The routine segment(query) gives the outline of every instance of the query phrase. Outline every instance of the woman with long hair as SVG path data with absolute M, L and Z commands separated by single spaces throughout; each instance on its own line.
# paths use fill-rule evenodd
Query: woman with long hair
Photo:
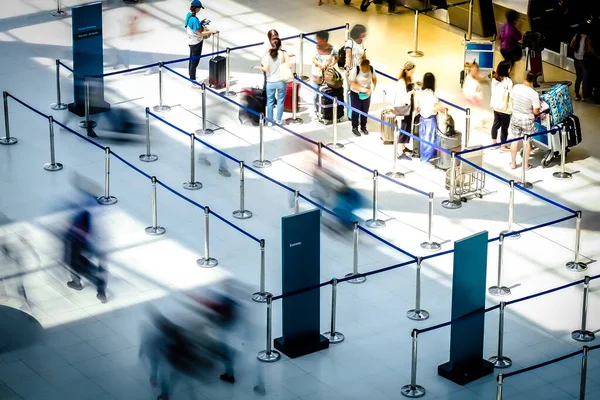
M 432 159 L 435 153 L 435 148 L 432 144 L 436 142 L 437 130 L 437 112 L 444 110 L 435 94 L 435 76 L 428 72 L 423 77 L 422 89 L 417 97 L 417 103 L 416 108 L 420 116 L 419 137 L 428 143 L 420 142 L 420 157 L 421 161 L 428 162 Z
M 509 61 L 503 61 L 498 64 L 491 83 L 491 106 L 494 112 L 494 120 L 491 132 L 492 141 L 495 145 L 497 142 L 498 130 L 501 129 L 500 143 L 505 142 L 508 138 L 509 128 L 512 112 L 512 108 L 510 96 L 513 87 L 513 83 L 509 76 L 511 65 Z M 500 148 L 503 151 L 510 151 L 506 145 L 501 145 Z
M 394 104 L 394 109 L 396 113 L 396 121 L 402 131 L 412 133 L 412 117 L 414 106 L 413 96 L 415 89 L 415 83 L 413 83 L 412 77 L 415 69 L 415 65 L 412 61 L 408 61 L 404 65 L 400 73 L 397 83 Z M 413 159 L 405 154 L 406 148 L 406 144 L 410 142 L 410 137 L 400 131 L 398 142 L 400 146 L 400 153 L 396 156 L 401 160 L 411 161 Z
M 288 80 L 287 73 L 290 69 L 290 62 L 287 53 L 281 49 L 281 40 L 275 37 L 272 41 L 273 48 L 263 57 L 262 64 L 256 67 L 266 73 L 267 116 L 269 120 L 273 121 L 273 114 L 275 103 L 275 99 L 277 96 L 277 110 L 276 123 L 281 124 Z

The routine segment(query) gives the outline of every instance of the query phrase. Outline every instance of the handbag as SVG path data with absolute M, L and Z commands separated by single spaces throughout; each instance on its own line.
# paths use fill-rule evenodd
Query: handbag
M 394 107 L 394 111 L 397 117 L 398 116 L 406 116 L 410 115 L 411 109 L 411 105 L 409 104 L 405 105 L 403 105 Z
M 294 78 L 293 74 L 290 67 L 287 63 L 282 63 L 280 66 L 280 76 L 286 83 L 290 83 L 293 82 Z
M 413 126 L 415 126 L 415 127 L 420 125 L 421 121 L 421 116 L 422 115 L 419 114 L 415 115 L 415 116 L 413 120 Z

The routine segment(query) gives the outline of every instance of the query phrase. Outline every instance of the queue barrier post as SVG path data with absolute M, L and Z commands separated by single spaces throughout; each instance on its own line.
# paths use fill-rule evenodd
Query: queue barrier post
M 468 20 L 467 34 L 466 38 L 470 41 L 472 38 L 473 19 L 473 15 L 474 7 L 473 0 L 469 1 Z
M 84 84 L 85 94 L 84 103 L 85 119 L 79 122 L 80 127 L 88 130 L 88 136 L 96 136 L 91 134 L 93 128 L 97 125 L 96 122 L 90 119 L 90 80 L 88 77 L 84 77 Z
M 572 339 L 579 342 L 587 342 L 592 341 L 596 338 L 594 332 L 587 330 L 587 319 L 588 307 L 589 287 L 591 278 L 587 275 L 584 279 L 583 293 L 582 310 L 582 320 L 580 329 L 572 332 L 571 335 Z
M 462 137 L 462 149 L 464 150 L 468 148 L 469 144 L 470 135 L 471 129 L 471 110 L 470 108 L 466 108 L 465 115 L 465 133 Z
M 332 108 L 332 117 L 333 135 L 332 142 L 325 145 L 333 149 L 339 150 L 344 149 L 345 146 L 337 141 L 338 137 L 338 117 L 337 113 L 338 109 L 338 101 L 337 97 L 333 97 Z
M 228 46 L 228 48 L 226 48 L 226 85 L 225 90 L 220 94 L 222 94 L 227 97 L 236 97 L 236 94 L 237 95 L 235 91 L 230 91 L 230 85 L 231 73 L 230 64 L 231 50 Z
M 163 227 L 158 225 L 157 210 L 157 178 L 154 176 L 151 177 L 152 189 L 152 226 L 145 228 L 146 234 L 153 236 L 163 235 L 167 230 Z
M 497 377 L 497 387 L 496 400 L 502 400 L 503 394 L 503 374 L 499 374 Z
M 293 75 L 292 88 L 292 117 L 285 120 L 285 123 L 289 125 L 300 125 L 304 123 L 303 119 L 297 116 L 298 101 L 298 97 L 297 92 L 299 83 L 296 80 L 298 77 L 295 71 Z
M 589 347 L 584 345 L 582 353 L 582 359 L 580 377 L 580 395 L 579 400 L 585 400 L 586 395 L 587 371 L 588 357 Z
M 11 137 L 10 134 L 9 112 L 8 105 L 8 92 L 3 91 L 3 105 L 4 113 L 5 133 L 5 137 L 0 139 L 0 144 L 5 145 L 12 145 L 17 143 L 18 139 L 15 137 Z
M 441 249 L 441 244 L 434 241 L 433 240 L 432 226 L 433 222 L 433 214 L 434 196 L 434 192 L 429 192 L 428 209 L 428 240 L 420 244 L 421 248 L 432 251 L 437 251 Z
M 44 164 L 43 169 L 47 171 L 59 171 L 63 169 L 63 165 L 61 163 L 57 163 L 55 158 L 55 148 L 54 121 L 53 117 L 49 115 L 48 119 L 49 127 L 50 153 L 50 159 L 51 159 L 50 163 Z
M 159 104 L 153 107 L 154 112 L 167 112 L 171 110 L 171 107 L 163 104 L 163 62 L 159 62 L 158 66 L 159 68 L 158 74 L 159 94 Z
M 529 157 L 527 149 L 529 145 L 530 140 L 529 135 L 525 134 L 523 137 L 522 147 L 523 149 L 523 156 L 522 161 L 521 178 L 520 185 L 527 189 L 533 189 L 533 183 L 527 182 L 526 177 L 526 172 L 528 168 L 529 162 Z
M 232 213 L 232 216 L 237 219 L 247 219 L 251 218 L 253 214 L 250 210 L 245 209 L 245 181 L 244 177 L 245 165 L 244 161 L 239 161 L 240 173 L 240 208 Z
M 151 153 L 151 147 L 150 128 L 149 109 L 150 108 L 146 107 L 145 125 L 146 133 L 145 137 L 146 147 L 146 153 L 139 156 L 139 160 L 143 162 L 153 162 L 158 160 L 158 156 Z
M 386 176 L 391 177 L 397 179 L 403 179 L 406 175 L 400 172 L 397 172 L 398 147 L 398 139 L 399 133 L 397 129 L 394 129 L 393 146 L 393 162 L 392 171 L 386 173 Z M 386 91 L 383 92 L 384 98 L 383 104 L 385 104 Z
M 495 368 L 509 368 L 512 364 L 512 360 L 509 358 L 503 355 L 504 328 L 504 315 L 506 303 L 502 301 L 499 308 L 499 319 L 498 342 L 498 348 L 497 355 L 489 358 L 489 362 L 493 364 Z
M 111 196 L 110 191 L 110 156 L 111 152 L 110 147 L 105 147 L 105 171 L 104 195 L 96 198 L 97 202 L 101 205 L 112 205 L 117 203 L 117 197 Z
M 253 161 L 253 166 L 259 168 L 266 168 L 272 165 L 271 161 L 264 158 L 264 120 L 265 118 L 262 112 L 259 119 L 259 159 Z
M 350 30 L 350 26 L 348 22 L 347 24 L 346 22 L 344 32 L 345 41 L 348 41 L 350 37 L 349 34 Z
M 322 153 L 323 143 L 319 141 L 317 144 L 317 157 L 318 157 L 317 161 L 317 165 L 320 169 L 322 166 Z
M 196 138 L 193 132 L 190 136 L 190 180 L 183 183 L 183 188 L 189 190 L 198 190 L 203 187 L 202 183 L 196 181 L 195 176 L 195 144 Z
M 413 50 L 408 52 L 408 54 L 412 57 L 422 57 L 424 56 L 424 52 L 418 50 L 418 33 L 419 15 L 419 11 L 415 9 L 414 24 L 414 45 Z
M 297 190 L 294 191 L 293 206 L 294 214 L 298 214 L 300 209 L 299 204 L 300 194 L 301 193 Z
M 260 362 L 270 363 L 278 361 L 282 357 L 278 351 L 272 350 L 272 294 L 268 293 L 266 299 L 267 309 L 266 338 L 266 349 L 259 352 L 257 358 Z
M 63 110 L 67 108 L 68 106 L 67 104 L 62 102 L 61 99 L 60 75 L 60 60 L 56 58 L 56 93 L 57 91 L 56 103 L 52 103 L 50 106 L 51 109 L 56 110 Z
M 332 290 L 331 309 L 331 313 L 330 330 L 322 335 L 328 339 L 329 343 L 335 344 L 340 343 L 345 339 L 344 335 L 336 330 L 336 315 L 337 293 L 337 286 L 338 282 L 337 278 L 333 278 L 331 282 Z
M 462 201 L 455 195 L 456 189 L 456 172 L 457 164 L 455 152 L 451 152 L 451 167 L 450 171 L 449 194 L 449 199 L 442 201 L 442 207 L 449 209 L 458 209 L 462 207 Z
M 350 273 L 345 275 L 346 278 L 351 278 L 346 282 L 354 284 L 360 284 L 366 281 L 367 277 L 360 275 L 359 270 L 359 255 L 358 251 L 359 241 L 359 224 L 356 220 L 353 224 L 353 271 Z
M 382 228 L 386 226 L 385 221 L 377 218 L 378 210 L 378 177 L 379 175 L 377 170 L 373 170 L 373 195 L 372 214 L 372 218 L 365 222 L 366 226 L 375 229 Z
M 299 78 L 304 81 L 308 81 L 309 77 L 304 75 L 304 38 L 305 34 L 300 32 L 299 37 L 299 65 L 300 63 L 299 70 Z
M 577 210 L 576 217 L 576 224 L 575 251 L 574 260 L 567 263 L 566 266 L 567 269 L 574 272 L 582 272 L 588 269 L 587 263 L 581 261 L 580 256 L 581 227 L 582 221 L 582 212 Z
M 566 154 L 567 150 L 566 148 L 567 138 L 567 134 L 566 129 L 560 128 L 561 142 L 561 156 L 560 171 L 554 172 L 553 177 L 560 180 L 568 180 L 572 178 L 572 174 L 567 172 L 565 167 L 566 161 Z
M 499 247 L 498 258 L 497 279 L 497 283 L 495 286 L 491 286 L 488 290 L 488 293 L 493 296 L 505 296 L 510 295 L 511 291 L 510 288 L 502 285 L 502 274 L 504 255 L 504 234 L 501 233 L 499 236 Z
M 407 311 L 406 315 L 409 319 L 417 321 L 422 321 L 428 319 L 430 315 L 428 311 L 421 309 L 421 266 L 423 258 L 421 257 L 417 257 L 416 264 L 416 286 L 415 304 L 415 308 Z
M 267 297 L 273 295 L 266 291 L 266 283 L 265 250 L 265 240 L 261 238 L 260 243 L 260 282 L 259 291 L 252 294 L 252 300 L 256 302 L 263 303 L 267 301 Z
M 521 234 L 517 232 L 515 233 L 513 229 L 514 217 L 514 212 L 515 190 L 515 184 L 514 180 L 510 180 L 509 183 L 510 189 L 509 202 L 508 225 L 508 229 L 503 231 L 500 233 L 509 239 L 515 240 L 520 238 Z
M 218 265 L 218 260 L 210 256 L 209 236 L 210 234 L 209 226 L 210 216 L 210 209 L 208 206 L 204 206 L 204 213 L 205 216 L 204 221 L 205 221 L 204 228 L 204 256 L 197 260 L 197 265 L 204 268 L 210 268 L 214 267 Z
M 51 15 L 55 17 L 61 17 L 66 15 L 66 13 L 62 8 L 61 0 L 56 0 L 57 6 L 56 10 L 51 12 Z
M 207 94 L 206 87 L 205 83 L 201 83 L 201 108 L 202 128 L 195 131 L 195 135 L 205 136 L 209 136 L 214 134 L 214 130 L 208 128 L 207 125 Z
M 416 383 L 417 367 L 417 347 L 418 329 L 413 329 L 411 333 L 412 343 L 411 368 L 411 376 L 410 383 L 406 385 L 401 388 L 401 394 L 406 397 L 413 398 L 418 398 L 422 397 L 427 393 L 424 387 L 419 385 Z

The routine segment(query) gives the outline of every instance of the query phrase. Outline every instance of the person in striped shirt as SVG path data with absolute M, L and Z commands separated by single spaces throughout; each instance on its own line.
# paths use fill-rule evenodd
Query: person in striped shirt
M 518 138 L 527 135 L 532 135 L 535 133 L 534 126 L 535 117 L 540 113 L 540 100 L 537 92 L 533 88 L 536 79 L 536 75 L 528 70 L 523 84 L 518 84 L 514 86 L 511 94 L 511 99 L 513 103 L 512 113 L 510 125 L 510 134 L 512 138 Z M 520 141 L 516 141 L 511 143 L 511 169 L 517 169 L 516 156 Z M 529 159 L 529 155 L 531 148 L 529 141 L 524 149 L 524 160 Z M 531 169 L 531 165 L 527 165 L 527 169 Z

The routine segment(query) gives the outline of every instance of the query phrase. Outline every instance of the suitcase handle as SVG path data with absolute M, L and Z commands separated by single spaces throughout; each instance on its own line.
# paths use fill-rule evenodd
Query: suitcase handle
M 220 45 L 219 41 L 220 43 L 219 37 L 220 39 L 220 34 L 218 33 L 215 34 L 213 34 L 212 47 L 212 51 L 213 55 L 212 55 L 211 59 L 214 59 L 215 57 L 215 35 L 216 37 L 216 50 L 218 53 Z
M 383 107 L 385 110 L 386 102 L 386 94 L 387 96 L 386 90 L 383 90 Z

